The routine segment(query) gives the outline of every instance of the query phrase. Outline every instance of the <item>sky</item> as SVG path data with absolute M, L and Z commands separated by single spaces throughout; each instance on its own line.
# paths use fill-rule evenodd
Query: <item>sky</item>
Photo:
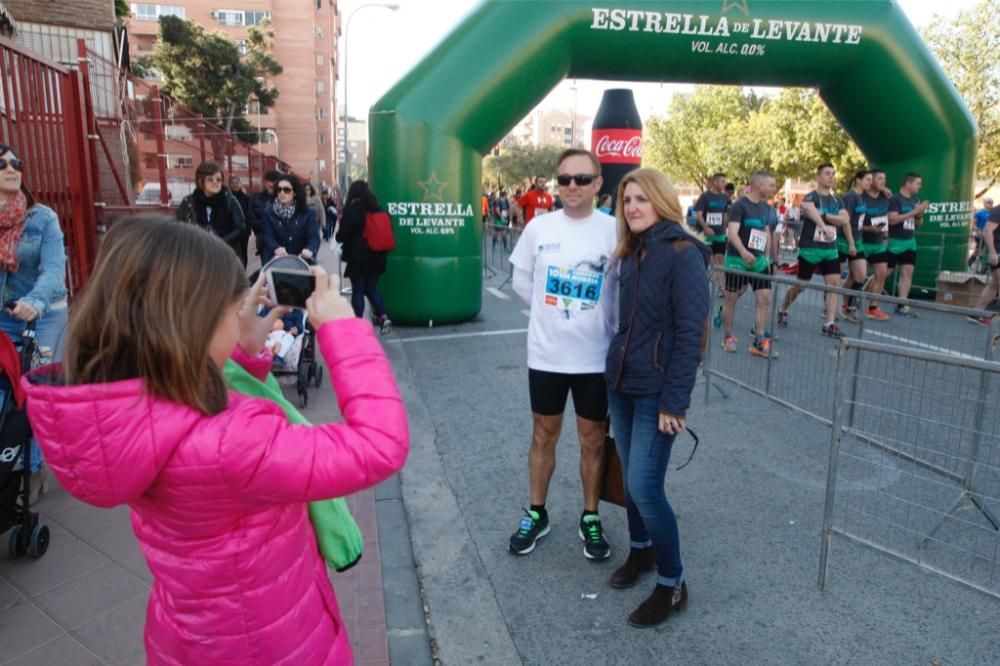
M 386 0 L 385 4 L 394 3 L 400 7 L 395 11 L 383 7 L 371 6 L 355 11 L 364 5 L 379 4 L 374 0 L 340 0 L 340 8 L 346 24 L 340 42 L 341 81 L 337 90 L 338 105 L 344 98 L 344 64 L 349 68 L 349 114 L 354 117 L 365 117 L 369 108 L 452 30 L 478 4 L 478 0 Z M 570 112 L 575 104 L 579 115 L 594 116 L 605 88 L 620 87 L 611 81 L 578 80 L 575 100 L 571 81 L 567 80 L 558 85 L 540 105 L 544 108 L 558 108 Z M 918 28 L 933 20 L 935 15 L 950 17 L 975 5 L 978 0 L 895 0 Z M 628 82 L 628 86 L 634 90 L 640 114 L 644 117 L 664 114 L 675 91 L 691 89 L 689 85 Z M 666 5 L 668 0 L 658 0 L 657 5 Z M 713 5 L 719 0 L 705 0 Z M 345 59 L 344 48 L 350 49 Z

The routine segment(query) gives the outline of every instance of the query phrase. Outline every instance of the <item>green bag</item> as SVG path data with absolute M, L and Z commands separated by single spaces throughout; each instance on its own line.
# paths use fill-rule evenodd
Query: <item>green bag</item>
M 309 502 L 308 511 L 320 551 L 327 563 L 337 571 L 342 572 L 354 566 L 361 559 L 363 548 L 363 537 L 343 498 Z M 291 423 L 298 424 L 309 424 L 308 420 L 285 398 L 279 385 L 273 375 L 269 374 L 263 384 L 236 362 L 228 360 L 223 370 L 223 377 L 228 387 L 244 395 L 268 399 L 282 408 Z

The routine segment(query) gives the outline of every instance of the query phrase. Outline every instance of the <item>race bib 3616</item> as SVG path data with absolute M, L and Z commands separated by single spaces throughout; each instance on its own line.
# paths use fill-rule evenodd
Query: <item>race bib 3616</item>
M 596 307 L 600 299 L 604 277 L 603 273 L 587 269 L 560 267 L 550 265 L 547 270 L 547 275 L 545 291 L 545 305 L 560 308 L 558 309 L 579 311 L 592 309 Z

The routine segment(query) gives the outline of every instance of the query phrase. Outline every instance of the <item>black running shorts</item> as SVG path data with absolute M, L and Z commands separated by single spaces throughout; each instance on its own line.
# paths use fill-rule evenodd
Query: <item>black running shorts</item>
M 911 249 L 898 254 L 889 252 L 888 264 L 890 268 L 895 268 L 896 266 L 905 265 L 915 266 L 917 257 L 917 252 Z
M 772 289 L 772 281 L 767 279 L 727 273 L 725 275 L 725 290 L 729 292 L 741 292 L 745 286 L 749 285 L 753 291 L 766 290 Z M 770 275 L 770 272 L 763 274 Z
M 720 242 L 716 241 L 712 241 L 711 244 L 712 255 L 725 255 L 727 242 L 725 241 Z
M 800 256 L 798 260 L 797 276 L 800 280 L 809 281 L 817 271 L 822 276 L 841 273 L 841 266 L 839 261 L 834 259 L 827 259 L 815 264 L 805 260 Z
M 546 416 L 562 415 L 564 411 L 568 395 L 572 392 L 574 408 L 578 417 L 593 421 L 605 421 L 608 411 L 608 401 L 606 384 L 603 373 L 585 374 L 565 374 L 529 369 L 529 391 L 531 408 L 534 413 Z

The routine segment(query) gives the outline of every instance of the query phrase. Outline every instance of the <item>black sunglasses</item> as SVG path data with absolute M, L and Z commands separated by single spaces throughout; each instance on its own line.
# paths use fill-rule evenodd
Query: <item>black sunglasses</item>
M 8 166 L 12 167 L 15 171 L 19 172 L 23 172 L 23 163 L 20 159 L 14 158 L 9 159 L 0 158 L 0 171 L 5 170 Z
M 589 174 L 577 174 L 573 175 L 567 174 L 561 174 L 557 176 L 557 184 L 564 187 L 569 186 L 574 180 L 578 186 L 586 186 L 591 184 L 595 181 L 596 176 Z
M 286 186 L 282 186 L 284 187 L 277 187 L 275 188 L 276 192 L 283 193 L 294 193 L 294 189 L 292 187 Z

